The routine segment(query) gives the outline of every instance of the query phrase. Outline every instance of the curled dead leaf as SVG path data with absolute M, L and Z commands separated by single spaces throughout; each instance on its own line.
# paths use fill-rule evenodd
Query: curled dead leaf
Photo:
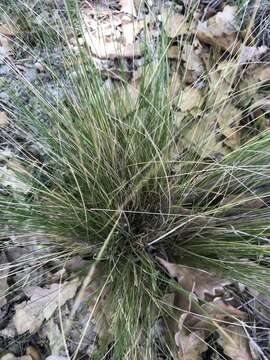
M 236 17 L 237 7 L 233 6 L 226 5 L 221 13 L 219 12 L 208 20 L 203 22 L 199 22 L 195 33 L 199 40 L 208 44 L 220 46 L 222 49 L 227 50 L 234 52 L 238 50 L 239 46 L 237 39 L 236 21 Z
M 231 284 L 231 281 L 219 279 L 216 275 L 202 270 L 192 268 L 171 263 L 161 258 L 157 257 L 157 259 L 162 266 L 166 269 L 171 277 L 176 278 L 179 283 L 183 288 L 189 292 L 195 293 L 197 297 L 201 299 L 205 299 L 217 296 L 224 294 L 224 286 Z

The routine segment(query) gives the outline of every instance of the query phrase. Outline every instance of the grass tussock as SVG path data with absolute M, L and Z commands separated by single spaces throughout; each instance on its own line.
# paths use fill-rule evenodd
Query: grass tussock
M 13 104 L 7 108 L 12 123 L 4 135 L 6 143 L 14 150 L 13 158 L 8 163 L 24 191 L 6 191 L 0 199 L 1 223 L 0 234 L 3 239 L 37 234 L 47 237 L 41 247 L 52 248 L 52 254 L 66 259 L 78 255 L 88 259 L 90 269 L 102 268 L 100 277 L 105 280 L 97 293 L 98 302 L 94 309 L 102 312 L 101 322 L 110 323 L 110 331 L 102 337 L 103 345 L 101 357 L 113 346 L 112 359 L 150 359 L 154 356 L 153 341 L 153 325 L 158 317 L 171 313 L 171 305 L 164 303 L 164 295 L 170 286 L 182 291 L 162 270 L 155 256 L 165 257 L 171 262 L 213 273 L 220 277 L 237 281 L 265 293 L 269 293 L 270 217 L 269 207 L 270 191 L 270 130 L 254 131 L 250 137 L 247 125 L 240 125 L 234 132 L 243 131 L 245 137 L 240 144 L 220 157 L 208 151 L 216 134 L 198 138 L 196 147 L 183 136 L 196 121 L 199 128 L 208 117 L 220 114 L 228 102 L 240 103 L 253 86 L 267 91 L 267 83 L 250 84 L 239 90 L 235 85 L 235 78 L 240 79 L 237 71 L 233 68 L 230 93 L 219 93 L 219 85 L 228 74 L 230 61 L 215 86 L 210 90 L 203 91 L 203 103 L 200 114 L 179 118 L 170 88 L 172 80 L 170 62 L 167 53 L 171 41 L 163 32 L 156 44 L 154 53 L 146 46 L 144 52 L 145 61 L 139 85 L 121 78 L 114 88 L 106 81 L 89 54 L 89 48 L 79 43 L 78 36 L 83 30 L 74 8 L 69 9 L 68 3 L 65 21 L 69 24 L 68 31 L 63 22 L 63 33 L 53 33 L 61 47 L 70 48 L 70 34 L 75 38 L 77 53 L 72 49 L 63 53 L 64 72 L 59 76 L 48 63 L 45 70 L 64 94 L 64 100 L 59 102 L 44 92 L 41 84 L 33 85 L 20 75 L 22 83 L 39 103 L 40 117 L 19 98 L 14 98 Z M 206 80 L 217 70 L 213 67 L 200 81 Z M 17 40 L 21 50 L 31 52 L 30 48 Z M 44 33 L 37 31 L 38 39 L 41 33 L 44 45 L 48 40 Z M 242 107 L 244 114 L 252 105 L 245 103 Z M 217 51 L 213 56 L 217 63 L 221 57 Z M 12 70 L 17 71 L 12 63 L 8 63 Z M 27 139 L 27 144 L 21 141 L 22 136 Z M 234 58 L 242 55 L 239 49 Z M 93 280 L 93 271 L 88 281 Z M 269 116 L 266 110 L 262 116 Z M 87 267 L 81 274 L 87 274 Z M 181 95 L 177 102 L 181 105 Z M 249 125 L 258 120 L 250 120 Z

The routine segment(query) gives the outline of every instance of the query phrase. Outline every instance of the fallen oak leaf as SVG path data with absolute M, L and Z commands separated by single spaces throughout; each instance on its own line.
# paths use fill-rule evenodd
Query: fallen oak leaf
M 241 359 L 250 360 L 250 352 L 248 344 L 248 340 L 238 320 L 247 320 L 247 314 L 239 310 L 228 304 L 220 298 L 216 298 L 213 302 L 206 303 L 201 306 L 203 312 L 199 314 L 188 312 L 181 315 L 179 319 L 178 330 L 175 336 L 175 340 L 176 344 L 179 348 L 179 359 L 189 359 L 187 360 L 201 359 L 202 352 L 206 351 L 208 346 L 205 339 L 216 330 L 219 334 L 219 344 L 224 346 L 224 352 L 231 357 L 234 350 L 237 356 L 233 356 L 231 360 Z M 235 333 L 235 337 L 231 337 L 231 333 L 227 332 L 229 326 L 235 327 L 235 329 L 240 329 L 239 334 L 241 333 L 242 338 L 240 339 Z M 240 346 L 240 348 L 236 348 L 232 346 Z
M 252 360 L 252 357 L 249 345 L 249 342 L 246 333 L 241 325 L 231 324 L 222 329 L 228 333 L 228 336 L 224 336 L 219 329 L 217 330 L 220 336 L 217 341 L 219 345 L 223 348 L 224 353 L 232 360 L 239 360 L 237 359 L 246 360 Z
M 178 330 L 175 336 L 175 341 L 176 345 L 179 349 L 178 353 L 179 359 L 188 360 L 197 360 L 201 359 L 202 353 L 206 351 L 208 347 L 206 342 L 204 341 L 205 335 L 204 329 L 196 332 L 191 332 L 185 327 L 184 323 L 188 313 L 180 315 L 178 326 Z
M 142 50 L 140 44 L 136 43 L 132 44 L 123 44 L 119 42 L 113 41 L 106 41 L 105 39 L 99 38 L 91 34 L 86 34 L 85 37 L 87 43 L 90 47 L 92 54 L 100 58 L 112 58 L 125 57 L 129 58 L 141 56 L 142 54 Z
M 185 63 L 185 80 L 187 83 L 191 83 L 195 81 L 203 74 L 204 70 L 204 64 L 201 57 L 203 50 L 202 46 L 201 45 L 198 40 L 194 40 L 191 46 L 191 44 L 184 43 L 183 46 L 181 53 L 181 58 Z
M 185 113 L 186 112 L 195 111 L 196 113 L 196 110 L 200 111 L 200 109 L 203 103 L 203 98 L 201 90 L 197 88 L 190 86 L 188 86 L 182 90 L 179 94 L 177 98 L 175 96 L 174 104 L 175 106 Z
M 189 292 L 193 292 L 199 298 L 204 300 L 208 297 L 213 297 L 220 296 L 224 294 L 224 286 L 231 284 L 233 282 L 228 280 L 220 279 L 214 274 L 201 270 L 179 265 L 172 263 L 168 262 L 162 258 L 156 257 L 159 262 L 168 272 L 171 277 L 175 278 L 182 287 Z
M 267 52 L 268 48 L 267 46 L 258 46 L 260 47 L 254 46 L 246 46 L 242 49 L 241 49 L 239 61 L 239 65 L 244 65 L 250 62 L 257 62 L 261 56 Z
M 30 299 L 29 301 L 25 301 L 19 304 L 15 305 L 15 314 L 13 319 L 18 335 L 22 334 L 28 331 L 31 333 L 35 333 L 41 326 L 44 320 L 49 320 L 57 308 L 57 307 L 65 304 L 67 300 L 71 299 L 74 297 L 80 283 L 78 279 L 61 284 L 53 284 L 48 288 L 43 288 L 36 286 L 25 289 L 24 292 Z
M 226 5 L 222 12 L 218 12 L 217 14 L 210 18 L 206 21 L 198 23 L 197 28 L 195 32 L 196 37 L 201 41 L 208 44 L 220 46 L 224 50 L 228 50 L 232 52 L 236 52 L 240 45 L 237 39 L 236 21 L 236 17 L 237 7 L 233 6 Z

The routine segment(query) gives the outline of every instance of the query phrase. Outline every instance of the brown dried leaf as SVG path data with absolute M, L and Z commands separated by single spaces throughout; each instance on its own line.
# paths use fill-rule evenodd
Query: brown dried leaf
M 172 9 L 164 8 L 161 11 L 161 18 L 164 29 L 168 37 L 173 38 L 183 34 L 187 33 L 187 27 L 185 17 L 181 14 L 174 12 Z
M 117 83 L 111 90 L 111 92 L 112 98 L 116 100 L 111 102 L 111 108 L 113 112 L 113 113 L 117 114 L 117 112 L 119 113 L 119 106 L 115 106 L 117 99 L 121 102 L 122 106 L 120 107 L 121 109 L 121 116 L 125 116 L 131 112 L 136 108 L 137 101 L 139 96 L 139 90 L 132 84 L 128 84 L 124 85 L 123 83 Z
M 43 288 L 36 286 L 23 290 L 30 299 L 29 301 L 25 301 L 15 306 L 15 314 L 13 318 L 14 323 L 17 330 L 18 334 L 22 334 L 28 331 L 31 333 L 35 333 L 40 327 L 45 318 L 47 321 L 51 317 L 58 306 L 62 306 L 68 300 L 74 297 L 80 283 L 77 278 L 72 281 L 61 284 L 53 284 L 48 288 Z
M 174 101 L 174 105 L 178 108 L 183 112 L 190 112 L 195 113 L 197 114 L 201 109 L 201 107 L 203 103 L 203 99 L 202 92 L 197 88 L 195 88 L 191 86 L 187 86 L 179 95 Z
M 184 324 L 187 314 L 182 314 L 179 320 L 178 331 L 175 335 L 175 340 L 176 344 L 179 349 L 178 355 L 179 359 L 190 360 L 197 360 L 201 359 L 201 354 L 207 350 L 207 344 L 204 340 L 205 338 L 205 334 L 204 330 L 200 330 L 196 332 L 191 332 L 187 330 Z
M 91 33 L 85 34 L 86 42 L 90 47 L 92 54 L 100 58 L 110 58 L 125 57 L 129 58 L 136 57 L 142 55 L 142 51 L 138 43 L 132 44 L 125 44 L 115 41 L 107 41 L 106 39 L 97 37 Z
M 229 151 L 218 138 L 219 132 L 217 128 L 216 122 L 216 118 L 207 114 L 206 116 L 201 118 L 196 121 L 191 122 L 182 134 L 183 138 L 182 139 L 183 147 L 187 148 L 191 147 L 203 158 L 214 156 L 217 154 L 222 155 L 226 155 Z
M 185 76 L 191 78 L 191 81 L 188 82 L 193 82 L 196 80 L 203 74 L 204 70 L 204 65 L 201 57 L 202 51 L 202 47 L 198 40 L 194 40 L 192 45 L 185 43 L 183 46 L 181 54 L 181 58 L 185 63 L 185 70 L 188 74 L 189 71 L 190 73 Z
M 220 337 L 218 343 L 224 347 L 224 352 L 233 359 L 239 359 L 250 360 L 250 353 L 248 345 L 248 340 L 241 325 L 237 325 L 238 320 L 247 320 L 247 314 L 226 303 L 221 298 L 217 298 L 212 302 L 207 303 L 201 306 L 202 310 L 202 314 L 190 313 L 182 314 L 179 319 L 179 329 L 175 336 L 176 345 L 180 348 L 179 353 L 179 359 L 201 359 L 201 353 L 207 350 L 207 344 L 204 340 L 214 331 L 218 331 Z M 237 330 L 233 336 L 228 331 L 229 326 Z M 232 357 L 233 350 L 238 357 Z
M 234 324 L 229 324 L 222 332 L 218 329 L 220 337 L 217 341 L 222 348 L 225 354 L 232 360 L 252 360 L 252 357 L 247 336 L 242 326 Z M 223 331 L 227 332 L 228 336 L 223 333 Z
M 221 13 L 219 12 L 208 20 L 203 22 L 199 22 L 195 33 L 199 40 L 206 43 L 219 46 L 225 50 L 229 50 L 233 52 L 239 48 L 239 44 L 237 40 L 236 21 L 236 17 L 237 7 L 233 6 L 226 5 Z
M 168 58 L 173 59 L 178 59 L 179 57 L 179 50 L 178 46 L 172 45 L 174 46 L 169 47 L 167 54 Z
M 143 19 L 145 20 L 135 21 L 130 21 L 126 23 L 122 23 L 122 30 L 124 39 L 126 44 L 133 44 L 137 35 L 138 35 L 147 23 L 147 18 Z
M 139 43 L 135 41 L 136 37 L 148 22 L 149 18 L 147 16 L 142 20 L 137 20 L 129 16 L 121 14 L 116 14 L 108 12 L 103 12 L 96 14 L 90 11 L 83 11 L 83 17 L 85 28 L 85 40 L 90 49 L 92 54 L 100 58 L 106 58 L 129 57 L 140 56 L 142 53 L 141 48 Z
M 233 149 L 237 148 L 240 144 L 240 134 L 238 130 L 239 125 L 242 117 L 242 112 L 233 105 L 231 104 L 226 104 L 218 113 L 217 117 L 217 121 L 219 125 L 220 132 L 227 138 L 225 142 L 229 147 Z
M 219 279 L 216 275 L 205 271 L 187 267 L 174 264 L 175 263 L 170 263 L 161 258 L 157 257 L 157 259 L 160 263 L 168 272 L 171 277 L 176 278 L 179 283 L 187 291 L 195 293 L 200 299 L 205 299 L 210 296 L 211 297 L 219 296 L 224 294 L 224 286 L 231 284 L 231 281 Z

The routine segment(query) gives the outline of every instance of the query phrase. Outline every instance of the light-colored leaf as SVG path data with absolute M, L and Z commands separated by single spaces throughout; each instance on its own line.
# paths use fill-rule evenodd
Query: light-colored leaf
M 5 124 L 6 126 L 8 122 L 8 118 L 6 112 L 2 111 L 0 113 L 0 128 L 5 126 Z
M 49 320 L 59 305 L 60 307 L 68 300 L 74 297 L 80 283 L 78 279 L 74 279 L 73 281 L 63 283 L 62 285 L 58 284 L 52 284 L 49 288 L 31 287 L 24 290 L 25 294 L 31 299 L 19 304 L 15 305 L 15 314 L 13 318 L 18 334 L 22 334 L 28 331 L 31 333 L 35 333 L 40 327 L 44 320 Z
M 220 111 L 218 111 L 217 116 L 217 121 L 219 125 L 220 132 L 226 137 L 225 143 L 230 147 L 233 149 L 237 148 L 240 144 L 240 134 L 238 129 L 242 116 L 242 112 L 233 105 L 228 103 L 224 106 L 222 106 Z
M 223 348 L 224 353 L 232 360 L 252 360 L 252 356 L 250 351 L 249 342 L 246 333 L 241 325 L 233 324 L 229 324 L 231 325 L 226 326 L 222 332 L 218 328 L 219 338 L 217 341 L 219 345 Z M 228 336 L 225 335 L 223 331 L 225 331 Z
M 91 51 L 92 55 L 101 58 L 133 57 L 142 55 L 142 45 L 137 41 L 135 41 L 137 36 L 149 21 L 149 17 L 147 16 L 142 20 L 137 20 L 137 19 L 121 13 L 106 12 L 96 13 L 91 12 L 85 10 L 83 13 L 84 27 L 84 34 L 85 40 Z
M 236 6 L 232 6 L 226 5 L 222 12 L 218 12 L 217 14 L 206 21 L 202 22 L 199 21 L 197 28 L 195 33 L 199 40 L 208 44 L 220 46 L 223 50 L 229 50 L 233 52 L 239 48 L 239 44 L 237 40 L 236 19 L 236 14 L 237 10 L 238 10 Z
M 244 46 L 241 50 L 240 54 L 239 63 L 241 65 L 248 64 L 246 63 L 253 62 L 258 62 L 260 57 L 267 52 L 268 49 L 267 46 L 262 46 L 258 47 L 254 46 Z
M 0 360 L 33 360 L 31 356 L 30 355 L 26 355 L 18 357 L 17 357 L 13 354 L 11 353 L 7 353 L 9 354 L 6 354 L 0 358 Z
M 184 15 L 178 13 L 174 11 L 172 10 L 174 9 L 163 8 L 161 11 L 161 18 L 164 29 L 168 37 L 173 38 L 174 38 L 180 35 L 187 33 L 187 28 L 186 21 Z
M 189 86 L 185 88 L 179 93 L 179 95 L 176 100 L 175 98 L 174 104 L 183 112 L 189 112 L 193 111 L 193 113 L 199 111 L 203 103 L 203 98 L 201 90 L 197 88 L 191 87 L 193 86 Z
M 0 61 L 1 61 L 5 58 L 9 57 L 12 53 L 12 49 L 10 45 L 10 43 L 7 37 L 3 35 L 0 34 Z
M 203 74 L 204 70 L 204 65 L 201 57 L 202 53 L 202 47 L 198 40 L 195 39 L 192 44 L 184 43 L 183 46 L 181 53 L 181 58 L 184 62 L 185 70 L 185 81 L 188 83 L 194 82 L 196 80 Z
M 205 339 L 205 334 L 204 330 L 200 330 L 195 332 L 191 331 L 191 332 L 185 327 L 184 322 L 187 314 L 181 314 L 179 321 L 179 327 L 178 331 L 175 335 L 175 340 L 176 344 L 179 349 L 178 355 L 180 360 L 200 360 L 202 353 L 206 351 L 208 346 L 204 339 Z
M 122 12 L 123 12 L 130 15 L 136 16 L 137 12 L 135 7 L 134 0 L 119 0 L 120 7 Z
M 0 36 L 1 34 L 5 36 L 10 36 L 14 35 L 15 32 L 13 28 L 10 24 L 0 24 Z
M 117 101 L 118 98 L 118 104 L 121 102 L 121 108 L 120 106 L 122 116 L 125 116 L 131 112 L 136 108 L 136 104 L 139 96 L 139 91 L 134 85 L 129 83 L 124 85 L 125 84 L 117 82 L 112 88 L 111 91 L 112 102 L 111 100 L 111 108 L 113 112 L 114 113 L 119 115 L 119 106 L 117 105 L 116 107 Z

